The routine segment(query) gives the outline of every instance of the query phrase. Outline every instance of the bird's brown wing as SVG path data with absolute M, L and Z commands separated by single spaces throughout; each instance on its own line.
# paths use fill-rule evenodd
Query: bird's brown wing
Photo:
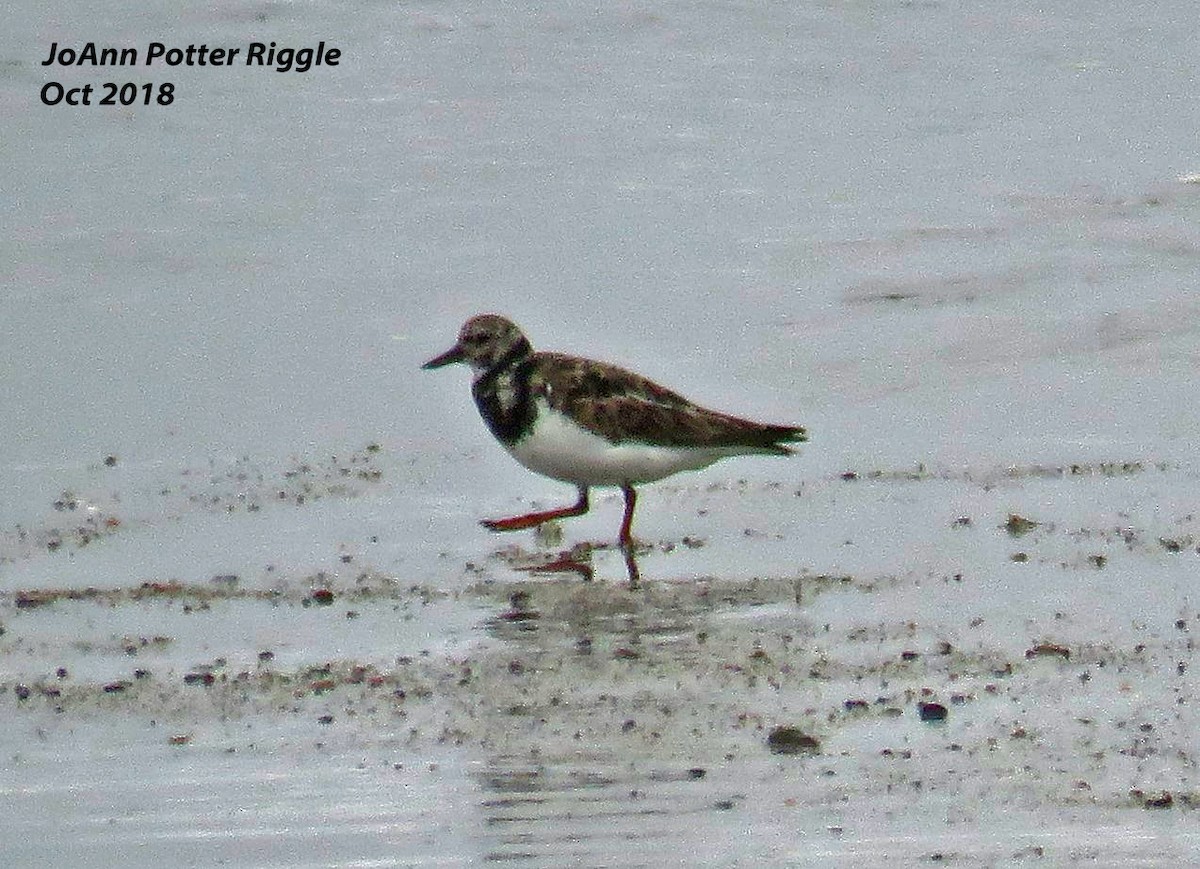
M 792 452 L 783 444 L 805 441 L 803 427 L 762 424 L 704 408 L 642 376 L 613 365 L 556 353 L 537 353 L 530 381 L 532 392 L 545 398 L 551 407 L 567 415 L 587 430 L 618 443 L 631 441 L 662 446 L 693 446 L 719 448 L 744 448 L 784 454 Z

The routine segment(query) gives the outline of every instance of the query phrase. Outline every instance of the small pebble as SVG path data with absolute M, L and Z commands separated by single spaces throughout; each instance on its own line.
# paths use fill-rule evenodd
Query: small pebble
M 923 721 L 938 721 L 945 720 L 948 715 L 948 710 L 944 705 L 934 702 L 919 702 L 917 705 L 919 717 Z
M 767 742 L 769 750 L 775 754 L 788 754 L 817 753 L 820 748 L 819 740 L 795 727 L 782 726 L 772 729 L 768 736 Z

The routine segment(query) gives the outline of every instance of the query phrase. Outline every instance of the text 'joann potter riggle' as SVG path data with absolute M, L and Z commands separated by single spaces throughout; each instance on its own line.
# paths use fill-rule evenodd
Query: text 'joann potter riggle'
M 280 47 L 273 41 L 269 43 L 251 42 L 245 47 L 223 47 L 211 48 L 206 44 L 171 47 L 159 42 L 150 42 L 145 53 L 145 66 L 231 66 L 239 63 L 246 66 L 272 67 L 279 72 L 306 72 L 315 66 L 338 66 L 341 54 L 340 48 L 328 48 L 323 40 L 317 46 L 300 48 Z M 140 58 L 138 49 L 130 47 L 119 49 L 111 47 L 98 48 L 91 41 L 78 48 L 62 47 L 56 42 L 51 45 L 49 57 L 40 65 L 85 66 L 137 66 Z

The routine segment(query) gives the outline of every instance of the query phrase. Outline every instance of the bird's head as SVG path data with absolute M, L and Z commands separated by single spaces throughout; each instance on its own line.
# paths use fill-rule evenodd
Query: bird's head
M 447 351 L 425 363 L 422 369 L 434 369 L 458 362 L 466 362 L 477 374 L 486 372 L 502 364 L 508 365 L 523 358 L 533 352 L 530 344 L 518 326 L 503 316 L 491 314 L 473 316 L 461 327 L 456 344 Z

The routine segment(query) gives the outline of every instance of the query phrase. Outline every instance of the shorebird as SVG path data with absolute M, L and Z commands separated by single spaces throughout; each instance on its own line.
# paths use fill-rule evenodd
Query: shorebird
M 578 498 L 575 505 L 480 523 L 493 531 L 512 531 L 536 527 L 551 520 L 582 515 L 589 510 L 589 488 L 599 486 L 620 487 L 624 496 L 624 515 L 617 541 L 627 551 L 633 544 L 631 530 L 636 501 L 635 485 L 656 481 L 681 471 L 701 469 L 725 457 L 756 454 L 787 455 L 795 451 L 790 445 L 807 440 L 803 426 L 765 424 L 706 409 L 640 375 L 607 363 L 551 352 L 535 352 L 518 325 L 498 314 L 483 314 L 470 318 L 461 328 L 455 346 L 421 366 L 431 370 L 462 361 L 473 371 L 472 393 L 481 416 L 494 436 L 517 461 L 532 471 L 577 486 Z

